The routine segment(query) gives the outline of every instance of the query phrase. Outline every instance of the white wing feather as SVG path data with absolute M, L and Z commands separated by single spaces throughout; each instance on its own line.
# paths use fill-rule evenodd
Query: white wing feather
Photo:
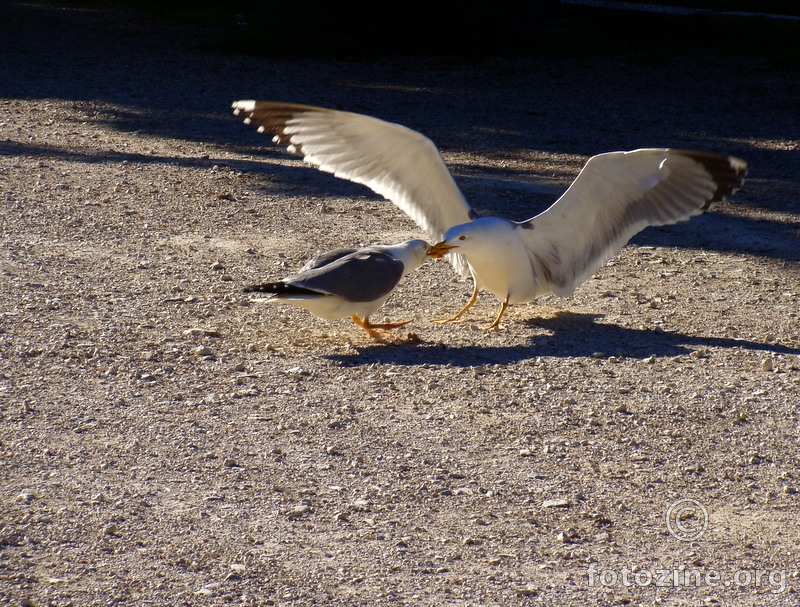
M 432 141 L 414 130 L 365 115 L 310 106 L 277 102 L 246 100 L 233 102 L 234 114 L 245 116 L 245 122 L 259 125 L 259 131 L 274 134 L 274 141 L 303 156 L 304 160 L 321 170 L 350 181 L 364 185 L 393 203 L 402 210 L 436 242 L 442 240 L 448 228 L 471 221 L 471 209 L 455 182 Z M 453 265 L 462 275 L 466 274 L 466 262 L 459 256 L 451 255 Z
M 522 238 L 534 264 L 542 266 L 545 279 L 557 295 L 566 296 L 593 274 L 637 233 L 649 226 L 673 224 L 700 214 L 714 201 L 718 200 L 740 184 L 747 164 L 734 157 L 670 149 L 642 149 L 629 152 L 613 152 L 592 157 L 566 192 L 547 210 L 519 225 Z

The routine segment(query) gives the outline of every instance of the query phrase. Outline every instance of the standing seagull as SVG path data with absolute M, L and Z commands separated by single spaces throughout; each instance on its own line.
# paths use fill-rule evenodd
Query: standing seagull
M 402 278 L 425 262 L 430 247 L 427 242 L 420 240 L 412 240 L 392 245 L 379 245 L 357 249 L 340 249 L 324 253 L 312 259 L 297 273 L 279 281 L 245 287 L 245 292 L 269 293 L 275 295 L 266 301 L 291 304 L 303 308 L 324 319 L 331 320 L 349 317 L 373 337 L 379 338 L 380 334 L 375 329 L 393 329 L 407 324 L 411 320 L 393 323 L 372 324 L 368 317 L 384 304 Z
M 436 259 L 450 252 L 452 264 L 464 277 L 469 269 L 474 281 L 473 295 L 459 313 L 440 322 L 455 322 L 475 303 L 479 290 L 487 290 L 503 301 L 498 315 L 485 329 L 497 327 L 509 303 L 525 303 L 549 293 L 567 297 L 640 231 L 649 226 L 673 224 L 703 213 L 712 203 L 721 200 L 742 184 L 748 165 L 738 158 L 705 152 L 668 149 L 645 149 L 601 154 L 590 158 L 568 190 L 549 209 L 521 223 L 497 217 L 478 217 L 465 200 L 432 141 L 416 131 L 369 116 L 311 106 L 277 102 L 246 100 L 233 102 L 234 113 L 259 126 L 258 131 L 274 134 L 273 139 L 321 170 L 367 186 L 402 209 L 437 243 L 427 253 Z

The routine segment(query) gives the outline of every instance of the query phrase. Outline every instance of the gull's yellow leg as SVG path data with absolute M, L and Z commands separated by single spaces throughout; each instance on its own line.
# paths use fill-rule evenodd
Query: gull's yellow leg
M 438 319 L 432 321 L 438 323 L 443 323 L 456 322 L 468 309 L 474 305 L 478 298 L 479 290 L 476 283 L 473 292 L 469 300 L 465 306 L 456 314 L 453 317 L 445 319 Z
M 356 315 L 351 315 L 351 320 L 356 324 L 361 327 L 372 337 L 376 339 L 382 339 L 380 334 L 371 327 L 368 321 L 368 317 L 363 320 Z
M 376 328 L 384 330 L 392 330 L 410 323 L 414 319 L 409 319 L 409 320 L 390 323 L 386 323 L 374 324 L 365 320 L 370 328 Z
M 389 330 L 397 328 L 412 322 L 410 320 L 392 323 L 372 324 L 367 316 L 363 320 L 356 315 L 350 315 L 353 322 L 364 329 L 372 337 L 378 339 L 382 339 L 382 336 L 375 329 Z
M 508 306 L 509 302 L 509 296 L 507 295 L 502 304 L 499 312 L 494 321 L 490 324 L 482 328 L 485 330 L 488 330 L 496 327 L 499 329 L 503 329 L 499 325 L 499 323 Z

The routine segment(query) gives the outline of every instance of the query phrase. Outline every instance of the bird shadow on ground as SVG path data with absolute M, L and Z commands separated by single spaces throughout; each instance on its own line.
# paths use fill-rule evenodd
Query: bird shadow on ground
M 397 342 L 371 345 L 361 349 L 357 354 L 335 355 L 326 357 L 347 366 L 374 364 L 418 365 L 429 364 L 468 367 L 490 364 L 510 364 L 542 356 L 565 358 L 572 357 L 595 358 L 609 356 L 642 359 L 652 356 L 669 357 L 685 355 L 702 348 L 735 348 L 775 353 L 800 355 L 800 348 L 752 341 L 744 339 L 696 336 L 670 331 L 660 332 L 647 329 L 636 329 L 596 322 L 601 315 L 560 312 L 551 318 L 531 320 L 526 323 L 531 329 L 545 332 L 529 336 L 525 344 L 503 346 L 474 344 L 463 346 L 449 346 L 445 344 L 421 341 L 413 343 Z

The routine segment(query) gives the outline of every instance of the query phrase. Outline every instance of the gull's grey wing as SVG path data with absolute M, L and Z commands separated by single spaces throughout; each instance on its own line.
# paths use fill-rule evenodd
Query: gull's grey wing
M 300 269 L 298 273 L 313 269 L 319 268 L 350 254 L 357 252 L 358 248 L 342 248 L 321 253 L 311 259 Z
M 363 249 L 349 255 L 344 256 L 321 267 L 305 271 L 284 279 L 286 283 L 323 294 L 335 295 L 349 302 L 364 302 L 375 301 L 390 294 L 403 276 L 404 264 L 383 251 L 368 249 Z
M 518 224 L 533 264 L 542 267 L 540 272 L 556 294 L 563 296 L 571 294 L 575 288 L 594 273 L 638 232 L 649 226 L 671 224 L 686 220 L 705 211 L 711 203 L 720 200 L 742 184 L 748 165 L 736 157 L 701 152 L 667 149 L 641 149 L 628 152 L 613 152 L 592 157 L 566 192 L 548 209 L 527 221 Z
M 364 115 L 304 105 L 279 102 L 243 100 L 232 103 L 235 114 L 245 116 L 245 122 L 259 125 L 259 132 L 271 133 L 275 142 L 286 146 L 292 152 L 302 155 L 305 160 L 321 170 L 347 180 L 362 184 L 388 199 L 410 216 L 437 243 L 450 227 L 471 221 L 474 215 L 432 141 L 423 135 L 404 126 Z M 451 255 L 453 264 L 460 273 L 466 274 L 466 264 L 459 256 Z

